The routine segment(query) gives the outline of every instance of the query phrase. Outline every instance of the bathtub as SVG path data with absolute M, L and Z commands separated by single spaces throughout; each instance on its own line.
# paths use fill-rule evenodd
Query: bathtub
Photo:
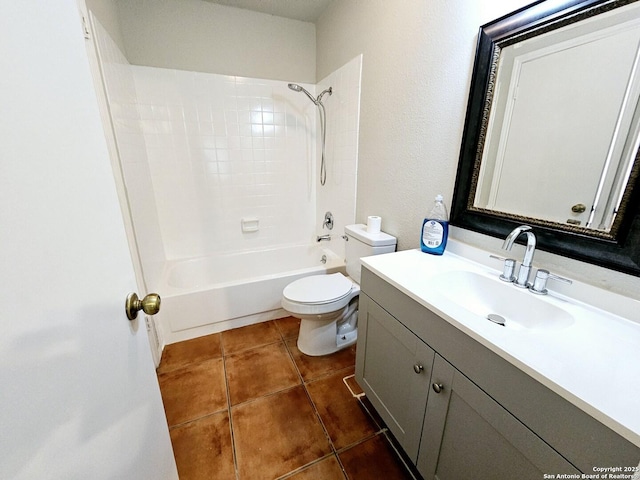
M 164 269 L 159 290 L 162 300 L 161 310 L 157 316 L 163 326 L 164 343 L 171 343 L 279 317 L 286 316 L 280 305 L 282 291 L 287 284 L 304 276 L 344 271 L 344 260 L 328 249 L 320 245 L 293 245 L 257 251 L 242 252 L 167 262 Z

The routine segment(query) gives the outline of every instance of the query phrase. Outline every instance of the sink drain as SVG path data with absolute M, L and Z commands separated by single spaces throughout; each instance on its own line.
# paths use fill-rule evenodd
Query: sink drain
M 497 314 L 488 314 L 487 319 L 493 322 L 502 326 L 505 326 L 506 320 L 505 318 Z

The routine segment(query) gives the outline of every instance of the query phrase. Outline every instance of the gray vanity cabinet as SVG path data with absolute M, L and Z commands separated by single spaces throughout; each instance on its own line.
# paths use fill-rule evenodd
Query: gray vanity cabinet
M 483 480 L 508 479 L 539 480 L 547 473 L 580 473 L 574 467 L 490 397 L 441 357 L 436 354 L 432 378 L 433 389 L 428 401 L 417 465 L 418 470 L 425 479 L 456 480 L 464 479 Z
M 593 473 L 595 467 L 610 466 L 635 467 L 640 459 L 640 449 L 428 309 L 365 267 L 362 271 L 356 368 L 356 379 L 405 452 L 425 479 L 455 480 L 466 479 L 540 479 L 546 474 Z
M 431 374 L 434 357 L 434 351 L 377 304 L 365 296 L 360 297 L 359 332 L 366 332 L 366 343 L 362 348 L 358 345 L 357 355 L 360 357 L 357 362 L 360 367 L 357 379 L 366 392 L 368 398 L 411 460 L 415 463 L 417 458 L 427 397 L 429 392 Z

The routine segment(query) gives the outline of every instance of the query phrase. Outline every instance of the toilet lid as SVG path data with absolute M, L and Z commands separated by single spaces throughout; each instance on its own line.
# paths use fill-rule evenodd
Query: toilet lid
M 293 282 L 286 287 L 283 292 L 283 296 L 291 302 L 313 304 L 324 303 L 328 303 L 344 297 L 350 293 L 353 286 L 353 282 L 340 273 L 325 275 L 316 275 L 302 278 Z

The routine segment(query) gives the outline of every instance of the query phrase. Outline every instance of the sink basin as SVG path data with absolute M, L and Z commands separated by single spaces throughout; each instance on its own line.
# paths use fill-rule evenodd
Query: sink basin
M 504 328 L 518 330 L 550 330 L 566 328 L 574 323 L 574 319 L 572 315 L 561 308 L 550 303 L 543 298 L 505 282 L 473 272 L 460 270 L 455 270 L 441 273 L 433 277 L 434 289 L 449 300 L 458 304 L 479 317 L 479 320 L 489 322 L 488 316 L 491 315 L 496 328 Z M 503 327 L 494 322 L 504 320 Z

